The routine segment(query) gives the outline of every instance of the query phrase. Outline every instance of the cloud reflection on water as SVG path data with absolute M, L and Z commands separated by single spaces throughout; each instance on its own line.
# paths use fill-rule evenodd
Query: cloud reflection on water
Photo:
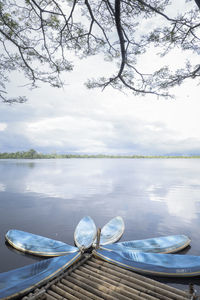
M 75 200 L 92 198 L 92 206 L 102 204 L 107 214 L 112 214 L 113 206 L 117 207 L 118 212 L 127 217 L 130 211 L 132 217 L 137 216 L 138 212 L 142 215 L 148 215 L 152 210 L 152 214 L 162 216 L 165 211 L 170 218 L 174 216 L 185 222 L 190 222 L 198 217 L 199 205 L 200 184 L 198 184 L 196 173 L 197 170 L 194 161 L 182 160 L 177 161 L 155 160 L 150 161 L 146 160 L 142 161 L 130 160 L 119 161 L 103 160 L 77 160 L 60 162 L 49 166 L 45 164 L 39 165 L 33 170 L 29 174 L 25 182 L 25 188 L 26 192 L 37 193 L 41 196 Z M 153 204 L 154 201 L 159 201 L 161 204 Z M 81 208 L 83 203 L 76 203 Z
M 2 240 L 7 230 L 14 228 L 27 231 L 63 241 L 73 245 L 73 234 L 75 227 L 83 216 L 90 215 L 95 221 L 97 227 L 101 227 L 113 217 L 119 215 L 123 216 L 125 223 L 125 230 L 122 240 L 138 239 L 173 234 L 185 234 L 190 236 L 193 242 L 192 251 L 196 255 L 199 249 L 198 236 L 200 221 L 199 215 L 200 211 L 199 197 L 200 193 L 200 160 L 168 159 L 71 159 L 58 160 L 14 160 L 0 161 L 0 236 Z M 13 267 L 13 260 L 7 256 L 11 267 Z M 5 270 L 9 264 L 8 260 L 4 265 Z M 7 250 L 0 247 L 0 252 Z M 17 268 L 18 260 L 14 260 Z
M 0 182 L 0 192 L 4 192 L 6 189 L 6 185 Z
M 42 197 L 54 197 L 64 199 L 77 199 L 84 196 L 88 197 L 92 197 L 99 194 L 104 195 L 111 193 L 113 189 L 112 184 L 112 180 L 104 177 L 104 173 L 103 169 L 99 167 L 99 163 L 94 164 L 94 168 L 88 168 L 87 166 L 88 162 L 79 160 L 77 165 L 75 161 L 76 169 L 71 168 L 71 161 L 68 166 L 68 164 L 63 164 L 59 163 L 49 167 L 45 165 L 40 166 L 33 170 L 26 179 L 25 183 L 25 192 L 37 193 Z
M 141 235 L 141 230 L 144 235 L 149 234 L 149 227 L 151 227 L 152 235 L 165 232 L 167 233 L 173 233 L 174 228 L 181 228 L 195 220 L 197 223 L 200 210 L 199 202 L 200 186 L 198 179 L 200 166 L 197 160 L 172 159 L 168 160 L 160 159 L 145 159 L 141 160 L 131 159 L 62 159 L 60 160 L 35 160 L 34 162 L 26 161 L 13 161 L 7 164 L 0 176 L 0 192 L 6 185 L 8 191 L 13 191 L 20 200 L 22 193 L 24 198 L 31 199 L 30 203 L 24 200 L 19 204 L 27 209 L 32 207 L 31 214 L 38 214 L 38 207 L 45 212 L 46 206 L 46 218 L 52 214 L 62 217 L 72 214 L 76 215 L 76 220 L 84 214 L 94 216 L 101 227 L 104 221 L 116 215 L 120 215 L 125 219 L 127 231 L 133 232 L 133 226 L 135 232 Z M 0 167 L 2 169 L 2 163 Z
M 164 198 L 160 198 L 157 194 L 156 192 L 156 188 L 150 192 L 150 200 L 153 201 L 165 201 L 167 206 L 168 212 L 171 216 L 176 216 L 180 218 L 184 218 L 185 221 L 191 221 L 196 218 L 197 218 L 197 207 L 196 203 L 199 202 L 200 198 L 200 189 L 198 190 L 193 190 L 192 187 L 183 188 L 180 186 L 181 187 L 171 188 L 167 194 Z

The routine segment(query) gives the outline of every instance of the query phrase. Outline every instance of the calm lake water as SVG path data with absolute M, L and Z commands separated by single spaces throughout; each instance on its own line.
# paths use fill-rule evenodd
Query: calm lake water
M 83 216 L 90 215 L 95 221 L 97 227 L 101 227 L 112 218 L 118 215 L 124 217 L 125 231 L 121 241 L 126 240 L 140 239 L 165 235 L 185 234 L 192 238 L 191 246 L 184 253 L 195 255 L 200 255 L 200 160 L 196 159 L 61 159 L 59 160 L 0 160 L 0 273 L 35 262 L 41 258 L 28 255 L 24 255 L 5 244 L 4 237 L 7 231 L 12 228 L 26 231 L 62 241 L 73 245 L 73 236 L 75 227 Z M 190 282 L 194 282 L 199 292 L 199 279 L 161 279 L 171 285 L 185 290 Z

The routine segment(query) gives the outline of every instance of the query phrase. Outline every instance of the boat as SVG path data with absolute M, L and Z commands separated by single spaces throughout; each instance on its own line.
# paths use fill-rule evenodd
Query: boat
M 66 255 L 72 253 L 78 252 L 79 250 L 78 248 L 56 240 L 51 239 L 38 235 L 18 230 L 12 229 L 6 233 L 5 237 L 6 241 L 16 249 L 23 252 L 39 256 L 57 256 Z
M 100 245 L 106 245 L 114 243 L 120 239 L 124 232 L 125 227 L 124 222 L 122 217 L 118 216 L 109 221 L 107 224 L 105 224 L 101 230 L 100 241 Z M 94 247 L 96 244 L 96 240 L 93 245 Z
M 0 274 L 0 299 L 11 299 L 16 298 L 20 299 L 23 295 L 44 284 L 51 279 L 59 275 L 63 271 L 70 267 L 74 262 L 78 261 L 81 257 L 81 253 L 80 252 L 76 253 L 72 253 L 66 256 L 62 256 L 48 259 L 20 268 L 6 272 Z
M 85 216 L 87 217 L 82 218 L 78 224 L 75 230 L 74 237 L 74 241 L 76 246 L 80 249 L 85 249 L 83 250 L 90 248 L 94 242 L 96 238 L 97 231 L 96 226 L 92 218 L 88 216 Z
M 102 229 L 100 239 L 100 247 L 109 251 L 126 249 L 135 251 L 165 253 L 171 253 L 179 251 L 188 246 L 191 241 L 186 235 L 176 235 L 140 240 L 113 243 L 120 239 L 124 231 L 124 223 L 122 218 L 118 216 L 118 217 L 111 219 Z M 72 246 L 65 243 L 38 235 L 14 229 L 11 229 L 6 233 L 5 238 L 9 244 L 18 250 L 29 254 L 47 257 L 65 255 L 79 251 L 77 247 Z M 96 239 L 93 238 L 96 234 L 96 227 L 93 220 L 89 217 L 85 217 L 80 222 L 76 229 L 75 239 L 77 240 L 79 247 L 89 248 L 93 239 L 93 247 L 96 247 Z M 79 242 L 81 238 L 83 242 Z
M 179 251 L 185 248 L 190 244 L 191 240 L 185 235 L 170 235 L 172 236 L 168 236 L 152 238 L 139 240 L 128 241 L 115 243 L 116 244 L 107 245 L 100 248 L 112 251 L 122 251 L 125 249 L 139 252 L 143 252 L 164 253 L 174 253 Z
M 6 241 L 13 247 L 18 250 L 26 253 L 39 256 L 50 257 L 65 255 L 72 253 L 79 252 L 79 247 L 86 249 L 90 247 L 94 241 L 96 237 L 96 227 L 93 220 L 89 217 L 84 217 L 79 223 L 76 228 L 75 233 L 75 239 L 77 243 L 78 247 L 71 246 L 63 242 L 48 238 L 38 235 L 26 232 L 20 230 L 12 229 L 7 232 L 5 236 Z
M 142 274 L 155 276 L 178 277 L 191 277 L 200 275 L 200 256 L 169 254 L 152 253 L 136 252 L 128 250 L 121 251 L 110 251 L 103 249 L 99 249 L 97 250 L 93 250 L 93 254 L 97 257 L 102 259 L 113 264 Z

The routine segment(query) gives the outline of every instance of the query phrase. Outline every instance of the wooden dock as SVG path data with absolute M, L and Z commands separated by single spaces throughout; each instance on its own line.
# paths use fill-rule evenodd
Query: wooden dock
M 185 292 L 148 278 L 131 271 L 126 270 L 112 264 L 93 257 L 93 254 L 84 254 L 82 259 L 67 270 L 55 279 L 26 296 L 21 299 L 26 300 L 45 299 L 50 300 L 63 299 L 76 300 L 80 299 L 87 300 L 91 299 L 96 300 L 104 299 L 111 300 L 117 300 L 115 299 L 126 300 L 130 299 L 139 300 L 154 300 L 158 299 L 163 300 L 176 300 L 195 299 L 189 292 Z

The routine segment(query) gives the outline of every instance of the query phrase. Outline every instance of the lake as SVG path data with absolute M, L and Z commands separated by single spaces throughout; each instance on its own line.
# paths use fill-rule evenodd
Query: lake
M 101 227 L 112 218 L 119 215 L 123 217 L 125 224 L 125 231 L 121 241 L 177 234 L 187 234 L 192 240 L 191 246 L 181 253 L 199 255 L 200 208 L 200 159 L 178 159 L 66 159 L 44 160 L 0 160 L 0 273 L 35 262 L 41 259 L 30 255 L 24 255 L 8 246 L 5 242 L 4 236 L 9 229 L 17 229 L 59 240 L 73 245 L 73 235 L 76 226 L 83 216 L 90 215 L 94 220 L 97 227 Z M 199 292 L 198 279 L 160 279 L 159 280 L 182 289 L 187 289 L 189 282 L 193 282 Z

